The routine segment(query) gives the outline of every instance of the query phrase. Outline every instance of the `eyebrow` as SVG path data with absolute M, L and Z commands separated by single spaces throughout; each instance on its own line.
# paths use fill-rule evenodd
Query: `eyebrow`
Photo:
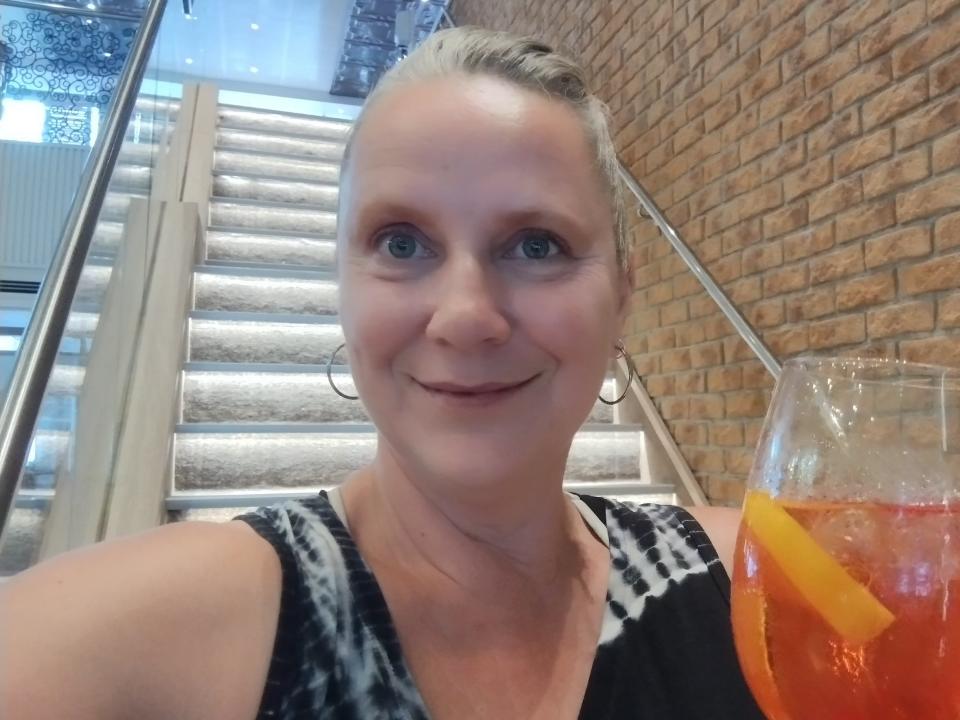
M 563 234 L 572 232 L 585 236 L 591 235 L 590 228 L 582 213 L 575 213 L 575 206 L 568 209 L 551 202 L 541 204 L 523 203 L 497 214 L 497 224 L 515 227 L 534 227 L 545 226 L 555 228 L 557 232 Z M 392 196 L 357 201 L 358 218 L 369 212 L 404 218 L 409 222 L 416 225 L 425 227 L 433 224 L 429 200 L 425 200 L 422 196 L 414 194 L 411 199 Z

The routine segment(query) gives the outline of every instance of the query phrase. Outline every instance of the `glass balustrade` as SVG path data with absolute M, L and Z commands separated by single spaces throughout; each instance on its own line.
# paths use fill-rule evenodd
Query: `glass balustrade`
M 22 7 L 0 2 L 0 35 L 6 64 L 0 139 L 0 280 L 20 282 L 14 294 L 7 283 L 0 297 L 0 386 L 5 386 L 42 277 L 58 243 L 81 176 L 110 105 L 136 33 L 145 2 L 100 2 L 83 14 Z M 115 333 L 98 333 L 108 295 L 121 285 L 144 287 L 148 263 L 146 229 L 155 210 L 147 201 L 159 161 L 178 115 L 180 84 L 160 81 L 156 60 L 151 58 L 99 216 L 26 460 L 14 509 L 0 548 L 0 576 L 13 573 L 36 562 L 41 557 L 49 514 L 58 490 L 69 486 L 74 495 L 83 492 L 72 475 L 76 453 L 86 430 L 106 447 L 117 431 L 116 421 L 82 429 L 79 412 L 90 362 L 98 362 L 98 373 L 113 375 L 116 393 L 121 393 L 126 370 L 108 346 L 119 341 Z M 136 327 L 135 307 L 117 302 L 109 310 L 114 328 Z M 140 203 L 138 222 L 131 223 L 132 204 Z M 161 29 L 156 46 L 170 40 Z M 60 523 L 69 535 L 70 517 Z

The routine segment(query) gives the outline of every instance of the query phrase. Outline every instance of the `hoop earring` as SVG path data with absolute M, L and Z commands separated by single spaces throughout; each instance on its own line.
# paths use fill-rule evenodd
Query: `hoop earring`
M 634 380 L 639 377 L 635 367 L 631 359 L 626 351 L 622 341 L 618 341 L 616 345 L 618 351 L 617 358 L 624 358 L 628 367 L 628 378 L 624 389 L 621 395 L 616 400 L 610 401 L 598 395 L 598 399 L 603 403 L 610 406 L 618 404 L 624 400 L 629 391 L 630 385 Z
M 353 396 L 344 393 L 337 388 L 332 378 L 332 367 L 334 359 L 341 349 L 345 347 L 346 343 L 343 343 L 336 348 L 329 358 L 326 367 L 326 373 L 329 384 L 336 394 L 345 399 L 352 400 L 358 400 L 360 396 Z

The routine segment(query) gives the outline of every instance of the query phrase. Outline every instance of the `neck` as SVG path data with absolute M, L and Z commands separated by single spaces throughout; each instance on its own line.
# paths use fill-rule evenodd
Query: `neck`
M 402 568 L 418 576 L 438 577 L 468 592 L 506 602 L 513 590 L 526 596 L 538 587 L 546 590 L 582 577 L 587 549 L 597 541 L 563 492 L 561 476 L 547 484 L 542 475 L 525 474 L 526 478 L 539 477 L 540 483 L 496 482 L 479 489 L 457 490 L 453 484 L 415 481 L 388 451 L 379 452 L 373 464 L 351 477 L 344 487 L 344 499 L 352 528 L 356 526 L 362 551 L 374 561 Z

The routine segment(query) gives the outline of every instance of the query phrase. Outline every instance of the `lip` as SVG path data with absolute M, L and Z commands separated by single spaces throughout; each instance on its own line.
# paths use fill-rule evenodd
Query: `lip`
M 498 403 L 512 397 L 538 377 L 539 373 L 523 381 L 512 383 L 485 383 L 477 385 L 464 385 L 442 382 L 426 382 L 414 381 L 430 395 L 448 404 L 471 407 L 484 406 Z
M 529 382 L 532 378 L 523 381 L 507 383 L 487 383 L 471 386 L 440 382 L 421 382 L 420 384 L 428 389 L 443 392 L 458 394 L 474 394 L 495 392 L 517 388 Z

